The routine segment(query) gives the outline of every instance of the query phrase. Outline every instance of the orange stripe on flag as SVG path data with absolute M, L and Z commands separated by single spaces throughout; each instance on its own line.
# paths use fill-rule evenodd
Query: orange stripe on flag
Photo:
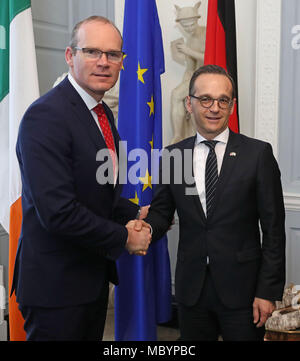
M 22 211 L 21 196 L 15 203 L 11 205 L 10 210 L 10 216 L 9 239 L 9 295 L 11 290 L 15 260 L 18 244 L 19 236 L 20 238 L 22 219 Z M 18 305 L 16 301 L 15 291 L 14 293 L 9 299 L 9 314 L 10 336 L 10 341 L 26 341 L 26 334 L 24 330 L 24 320 L 18 308 Z

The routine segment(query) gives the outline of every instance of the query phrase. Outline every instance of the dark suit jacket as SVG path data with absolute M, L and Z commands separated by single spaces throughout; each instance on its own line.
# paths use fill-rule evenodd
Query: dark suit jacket
M 150 223 L 153 229 L 153 239 L 159 239 L 167 230 L 172 220 L 174 212 L 177 209 L 179 220 L 179 241 L 175 281 L 176 298 L 179 302 L 188 306 L 195 304 L 199 297 L 205 275 L 207 260 L 209 255 L 211 273 L 219 296 L 226 306 L 234 308 L 249 306 L 255 297 L 271 300 L 281 300 L 285 281 L 285 230 L 284 226 L 285 214 L 279 168 L 273 155 L 270 144 L 231 132 L 229 138 L 219 178 L 211 216 L 206 220 L 198 194 L 186 195 L 186 189 L 195 188 L 195 183 L 189 187 L 184 180 L 182 184 L 175 184 L 174 171 L 187 166 L 183 156 L 184 150 L 189 149 L 191 155 L 195 142 L 195 137 L 188 138 L 177 144 L 167 147 L 168 150 L 175 150 L 182 155 L 182 161 L 175 167 L 172 162 L 169 169 L 171 176 L 169 184 L 161 184 L 161 169 L 167 170 L 166 163 L 160 170 L 160 183 L 157 187 L 146 221 Z M 260 236 L 259 221 L 262 229 L 262 237 Z M 192 156 L 188 159 L 192 163 Z
M 104 140 L 90 112 L 77 92 L 66 78 L 56 87 L 32 104 L 24 115 L 20 126 L 17 144 L 17 154 L 20 166 L 22 181 L 22 197 L 23 221 L 16 259 L 12 291 L 16 289 L 17 301 L 24 305 L 51 307 L 59 307 L 93 302 L 98 296 L 104 281 L 108 279 L 115 283 L 119 282 L 114 260 L 123 252 L 128 234 L 124 224 L 135 217 L 138 210 L 137 206 L 120 197 L 121 187 L 118 183 L 115 188 L 111 184 L 99 185 L 96 180 L 96 172 L 101 163 L 96 161 L 96 153 L 101 149 L 106 147 Z M 118 147 L 119 136 L 113 122 L 113 116 L 109 108 L 104 104 L 105 110 L 111 125 L 116 145 Z

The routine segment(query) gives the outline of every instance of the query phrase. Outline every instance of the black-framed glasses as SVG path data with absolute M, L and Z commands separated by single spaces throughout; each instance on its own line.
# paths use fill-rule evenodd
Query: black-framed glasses
M 215 101 L 217 101 L 219 108 L 224 110 L 228 109 L 232 106 L 233 102 L 233 100 L 225 97 L 217 98 L 212 98 L 208 96 L 203 96 L 199 97 L 192 95 L 189 96 L 196 99 L 197 99 L 204 108 L 211 108 L 213 105 Z
M 81 51 L 84 55 L 86 57 L 90 59 L 96 60 L 97 59 L 101 59 L 101 58 L 104 53 L 107 57 L 108 62 L 117 63 L 121 62 L 125 53 L 122 51 L 103 51 L 99 49 L 91 48 L 86 48 L 74 47 L 74 49 Z

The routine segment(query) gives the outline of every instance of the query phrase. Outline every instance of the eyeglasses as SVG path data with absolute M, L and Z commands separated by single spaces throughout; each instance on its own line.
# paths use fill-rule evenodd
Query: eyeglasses
M 102 55 L 105 54 L 107 58 L 108 61 L 114 63 L 118 63 L 122 60 L 125 53 L 121 51 L 108 51 L 106 52 L 98 49 L 92 48 L 86 48 L 74 47 L 74 49 L 82 51 L 85 57 L 95 60 L 97 59 L 101 59 Z
M 208 96 L 196 97 L 198 96 L 190 95 L 190 97 L 197 99 L 204 108 L 211 108 L 213 105 L 215 101 L 217 101 L 219 108 L 224 110 L 229 109 L 232 105 L 233 101 L 232 99 L 224 98 L 212 98 Z

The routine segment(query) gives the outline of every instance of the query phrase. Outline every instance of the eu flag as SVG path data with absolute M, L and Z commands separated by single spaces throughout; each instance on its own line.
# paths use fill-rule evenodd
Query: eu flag
M 162 112 L 160 75 L 164 72 L 164 58 L 161 32 L 155 0 L 125 0 L 125 7 L 123 37 L 123 49 L 125 53 L 120 82 L 119 109 L 118 124 L 120 135 L 123 141 L 127 140 L 128 164 L 128 169 L 134 165 L 135 161 L 134 150 L 140 149 L 148 156 L 146 163 L 144 156 L 141 168 L 136 171 L 137 182 L 128 182 L 124 187 L 123 196 L 141 206 L 150 204 L 153 194 L 152 176 L 154 176 L 150 161 L 152 149 L 162 149 Z M 156 324 L 167 322 L 171 316 L 171 282 L 169 257 L 167 245 L 167 236 L 162 239 L 150 245 L 147 255 L 143 257 L 131 255 L 125 252 L 119 259 L 117 263 L 120 283 L 116 288 L 115 297 L 115 340 L 120 341 L 131 341 L 156 340 Z

